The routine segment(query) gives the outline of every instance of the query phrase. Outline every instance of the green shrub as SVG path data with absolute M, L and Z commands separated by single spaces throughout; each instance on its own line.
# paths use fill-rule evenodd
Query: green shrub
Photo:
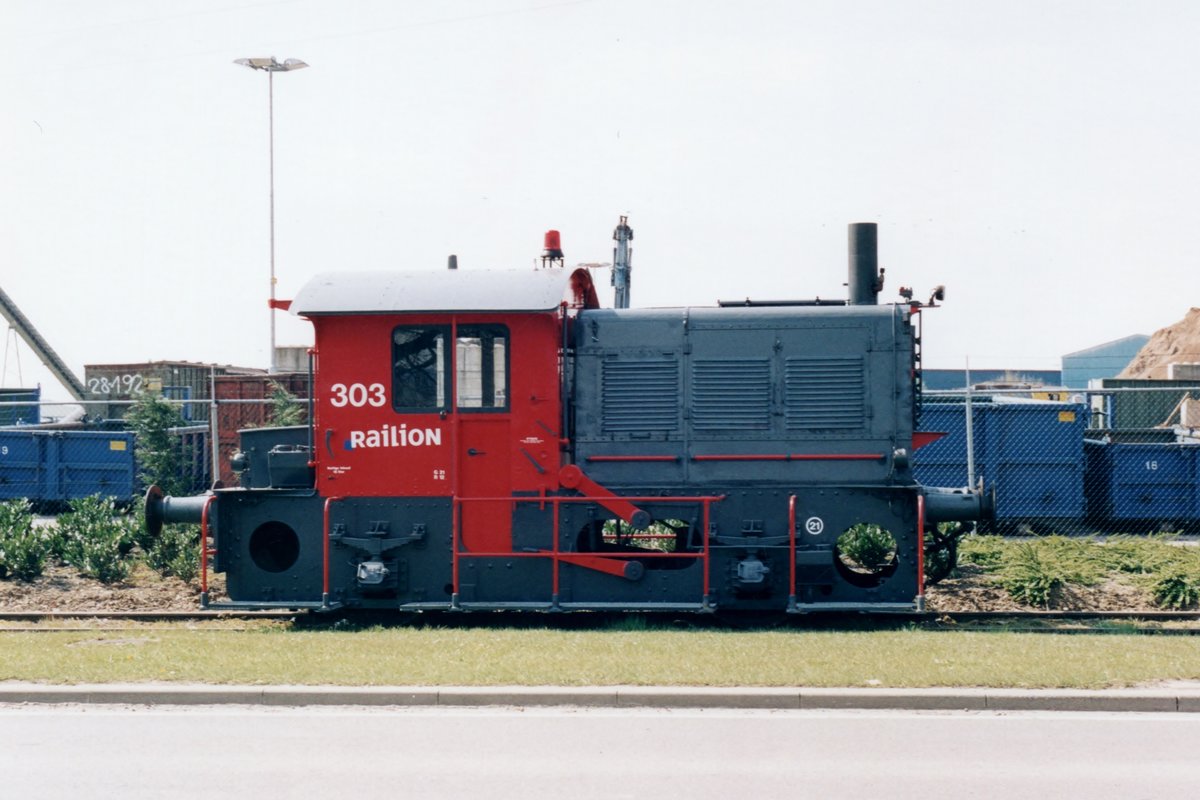
M 128 408 L 125 418 L 135 436 L 135 456 L 139 471 L 139 478 L 146 486 L 158 484 L 167 495 L 184 495 L 190 490 L 183 477 L 184 455 L 181 440 L 169 431 L 186 423 L 178 407 L 159 395 L 147 392 L 138 396 L 136 402 Z
M 1196 577 L 1181 570 L 1176 569 L 1162 573 L 1156 576 L 1150 587 L 1151 592 L 1156 604 L 1165 608 L 1178 609 L 1193 607 L 1200 601 L 1200 581 Z
M 1191 608 L 1200 604 L 1200 558 L 1189 552 L 1182 557 L 1164 565 L 1161 569 L 1144 577 L 1143 583 L 1151 594 L 1155 603 L 1161 607 L 1173 609 Z
M 1066 537 L 1059 535 L 1050 535 L 1034 541 L 1030 543 L 1051 571 L 1057 574 L 1063 582 L 1087 586 L 1095 585 L 1105 578 L 1109 570 L 1100 556 L 1103 547 L 1094 540 L 1086 537 Z
M 599 544 L 615 547 L 627 547 L 664 552 L 677 552 L 681 537 L 686 548 L 690 527 L 687 521 L 667 519 L 653 521 L 643 530 L 636 530 L 616 520 L 605 521 L 602 527 L 602 538 Z
M 877 573 L 894 562 L 897 551 L 897 542 L 890 532 L 876 524 L 858 524 L 850 528 L 838 538 L 836 545 L 838 554 L 846 564 L 852 568 L 871 573 Z
M 1064 584 L 1094 585 L 1110 578 L 1131 575 L 1135 583 L 1148 591 L 1157 605 L 1169 608 L 1189 608 L 1200 605 L 1200 555 L 1195 548 L 1173 544 L 1171 535 L 1112 537 L 1103 543 L 1087 537 L 1066 537 L 1053 535 L 1024 542 L 1011 541 L 994 536 L 967 536 L 959 544 L 959 562 L 976 565 L 993 574 L 1014 599 L 1030 605 L 1047 607 Z
M 122 580 L 128 576 L 131 566 L 126 556 L 134 545 L 138 523 L 135 517 L 119 515 L 112 498 L 93 496 L 71 502 L 71 511 L 59 517 L 58 524 L 63 560 L 83 574 L 107 583 Z
M 994 570 L 1002 564 L 1011 545 L 1002 538 L 994 535 L 970 535 L 963 538 L 959 544 L 959 562 L 972 564 L 986 570 Z
M 146 562 L 153 569 L 165 576 L 175 576 L 187 582 L 195 580 L 199 572 L 199 544 L 200 527 L 195 525 L 171 525 L 165 526 L 146 552 Z
M 1148 574 L 1157 572 L 1167 564 L 1176 560 L 1181 552 L 1180 548 L 1171 544 L 1169 538 L 1161 536 L 1147 537 L 1122 537 L 1110 537 L 1102 546 L 1097 548 L 1100 561 L 1110 570 L 1128 574 Z
M 1047 607 L 1055 593 L 1060 590 L 1064 582 L 1062 574 L 1050 563 L 1040 555 L 1038 549 L 1029 543 L 1016 543 L 1011 545 L 1008 555 L 999 573 L 999 579 L 1001 584 L 1013 599 L 1028 605 Z
M 48 554 L 47 538 L 43 532 L 34 526 L 34 518 L 29 501 L 22 499 L 0 504 L 0 579 L 11 576 L 28 581 L 42 574 Z
M 271 382 L 270 409 L 271 425 L 281 427 L 301 425 L 305 423 L 307 415 L 307 409 L 283 386 L 276 382 Z

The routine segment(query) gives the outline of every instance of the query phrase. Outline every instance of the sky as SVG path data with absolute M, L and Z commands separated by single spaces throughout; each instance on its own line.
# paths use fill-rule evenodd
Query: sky
M 1200 134 L 1200 3 L 1051 0 L 856 2 L 669 0 L 340 0 L 105 0 L 0 0 L 0 285 L 80 376 L 85 365 L 180 360 L 264 367 L 269 363 L 269 154 L 267 76 L 232 63 L 242 57 L 299 58 L 311 67 L 274 78 L 276 293 L 290 298 L 314 273 L 339 270 L 442 269 L 453 252 L 462 269 L 532 269 L 547 229 L 561 230 L 567 264 L 611 262 L 613 227 L 626 214 L 633 231 L 633 306 L 712 305 L 717 299 L 845 297 L 847 224 L 876 221 L 887 303 L 906 285 L 921 297 L 945 284 L 945 306 L 924 316 L 925 364 L 942 368 L 1058 369 L 1061 355 L 1172 324 L 1199 302 L 1198 293 Z M 67 395 L 10 332 L 3 365 L 4 386 L 42 385 L 45 398 Z M 309 344 L 308 323 L 279 314 L 278 344 Z M 602 297 L 611 302 L 608 272 L 596 271 Z

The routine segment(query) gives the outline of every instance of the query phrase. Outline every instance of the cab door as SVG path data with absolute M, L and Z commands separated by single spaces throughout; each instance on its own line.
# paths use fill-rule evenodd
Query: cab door
M 481 324 L 459 323 L 454 326 L 455 416 L 458 475 L 457 492 L 461 501 L 461 528 L 464 547 L 473 552 L 507 552 L 512 548 L 512 503 L 504 499 L 512 494 L 511 456 L 510 339 L 508 326 L 491 323 Z

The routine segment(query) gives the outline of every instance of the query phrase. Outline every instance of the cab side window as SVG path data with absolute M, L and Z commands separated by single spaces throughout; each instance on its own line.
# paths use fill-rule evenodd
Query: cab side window
M 448 372 L 447 330 L 441 326 L 403 326 L 394 328 L 392 346 L 392 392 L 394 410 L 414 412 L 425 411 L 430 412 L 443 410 L 446 406 L 446 376 Z

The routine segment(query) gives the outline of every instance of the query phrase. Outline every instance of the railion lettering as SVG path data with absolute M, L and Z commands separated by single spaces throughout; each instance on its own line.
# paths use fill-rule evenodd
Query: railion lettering
M 414 447 L 433 447 L 442 445 L 442 429 L 417 427 L 411 428 L 403 424 L 398 426 L 394 425 L 384 425 L 377 429 L 351 431 L 344 447 L 349 450 L 358 449 Z

